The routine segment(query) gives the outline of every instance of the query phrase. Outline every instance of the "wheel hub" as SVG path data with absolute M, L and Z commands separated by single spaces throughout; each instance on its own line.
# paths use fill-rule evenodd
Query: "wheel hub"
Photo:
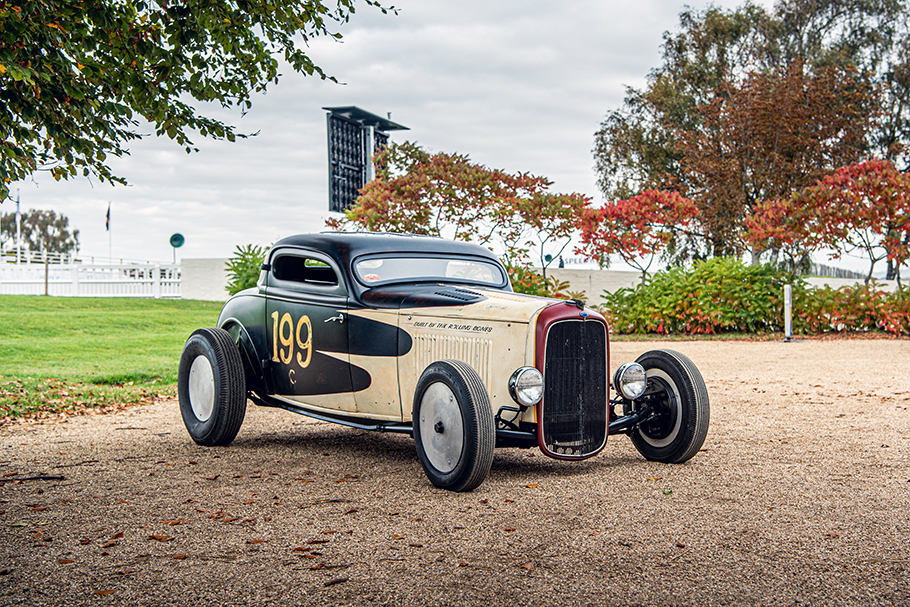
M 464 428 L 460 409 L 453 392 L 445 383 L 437 382 L 430 385 L 421 397 L 419 426 L 425 453 L 432 466 L 441 473 L 445 474 L 454 470 L 460 461 L 464 444 Z
M 188 380 L 188 394 L 193 413 L 200 422 L 207 422 L 212 414 L 214 408 L 215 390 L 213 369 L 211 363 L 205 356 L 198 355 L 192 363 Z
M 668 437 L 675 430 L 679 406 L 673 391 L 660 377 L 651 377 L 648 382 L 653 382 L 654 388 L 646 397 L 653 408 L 653 415 L 639 426 L 640 432 L 651 439 L 660 440 Z

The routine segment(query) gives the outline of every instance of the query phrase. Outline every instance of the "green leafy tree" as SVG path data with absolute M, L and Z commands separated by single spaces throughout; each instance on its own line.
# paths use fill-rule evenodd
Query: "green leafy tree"
M 239 136 L 231 125 L 201 114 L 194 102 L 207 102 L 249 110 L 252 94 L 279 80 L 279 57 L 298 73 L 328 77 L 302 49 L 308 40 L 320 36 L 341 37 L 335 28 L 354 14 L 356 0 L 306 0 L 253 3 L 240 0 L 186 0 L 153 2 L 145 0 L 14 0 L 0 4 L 0 201 L 8 196 L 10 182 L 21 180 L 37 170 L 48 170 L 57 181 L 77 175 L 94 176 L 101 181 L 125 183 L 125 179 L 112 173 L 107 158 L 128 153 L 125 144 L 141 137 L 141 130 L 150 124 L 157 135 L 166 135 L 190 152 L 195 150 L 190 133 L 232 141 Z M 363 2 L 387 11 L 375 0 Z
M 227 291 L 232 295 L 249 288 L 256 287 L 267 248 L 249 244 L 242 247 L 238 245 L 234 253 L 228 260 L 226 266 L 228 277 Z
M 66 255 L 77 251 L 79 247 L 79 230 L 70 228 L 68 218 L 62 214 L 58 216 L 54 210 L 32 210 L 21 213 L 21 227 L 22 249 L 33 252 Z M 0 219 L 0 240 L 4 251 L 12 250 L 16 243 L 16 224 L 15 213 L 6 213 Z

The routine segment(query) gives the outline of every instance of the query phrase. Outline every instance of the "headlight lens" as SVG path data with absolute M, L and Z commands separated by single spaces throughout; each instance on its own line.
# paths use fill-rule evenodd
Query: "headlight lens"
M 626 399 L 634 400 L 640 397 L 645 392 L 647 385 L 647 378 L 645 370 L 642 365 L 634 362 L 630 362 L 624 364 L 618 368 L 614 376 L 614 385 Z
M 541 400 L 543 392 L 543 378 L 541 373 L 534 367 L 523 367 L 516 370 L 512 375 L 509 381 L 509 390 L 512 397 L 519 404 L 525 406 L 532 406 L 537 404 Z

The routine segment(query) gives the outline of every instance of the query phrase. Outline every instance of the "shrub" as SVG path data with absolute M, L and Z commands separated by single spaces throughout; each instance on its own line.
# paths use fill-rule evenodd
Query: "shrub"
M 228 260 L 226 266 L 228 273 L 228 281 L 227 290 L 231 296 L 243 290 L 256 286 L 267 249 L 250 244 L 243 247 L 238 245 L 234 253 Z
M 862 284 L 834 289 L 827 286 L 809 291 L 802 297 L 794 300 L 794 331 L 801 333 L 813 333 L 880 330 L 896 334 L 910 334 L 910 293 L 906 290 L 899 290 L 893 293 L 883 292 L 873 280 L 868 286 Z
M 696 263 L 690 268 L 674 268 L 654 274 L 649 282 L 632 289 L 626 288 L 601 296 L 605 303 L 601 310 L 617 333 L 680 333 L 763 332 L 780 331 L 783 327 L 783 286 L 792 282 L 793 292 L 793 332 L 799 334 L 839 331 L 859 331 L 882 330 L 897 334 L 910 333 L 910 298 L 905 290 L 890 294 L 879 289 L 875 284 L 846 287 L 836 290 L 827 287 L 810 290 L 802 278 L 790 279 L 789 274 L 770 265 L 752 266 L 737 260 L 720 258 Z
M 579 295 L 567 289 L 571 285 L 566 281 L 559 281 L 554 276 L 546 279 L 530 267 L 508 265 L 507 268 L 510 281 L 515 292 L 543 297 L 548 297 L 560 299 L 565 299 Z
M 787 273 L 768 265 L 752 266 L 735 259 L 717 258 L 698 262 L 690 268 L 674 268 L 654 274 L 649 282 L 641 284 L 634 289 L 626 288 L 601 296 L 606 301 L 602 310 L 618 333 L 685 333 L 752 332 L 780 330 L 783 320 L 783 286 L 789 282 Z M 798 278 L 793 286 L 794 297 L 806 291 L 805 283 Z

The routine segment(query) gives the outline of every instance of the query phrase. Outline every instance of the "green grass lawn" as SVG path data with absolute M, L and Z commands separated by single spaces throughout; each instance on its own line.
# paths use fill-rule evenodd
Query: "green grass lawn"
M 17 417 L 36 413 L 73 410 L 89 407 L 113 407 L 173 393 L 176 382 L 177 366 L 184 341 L 196 328 L 215 325 L 221 305 L 213 302 L 116 298 L 63 298 L 32 296 L 0 296 L 0 416 Z

